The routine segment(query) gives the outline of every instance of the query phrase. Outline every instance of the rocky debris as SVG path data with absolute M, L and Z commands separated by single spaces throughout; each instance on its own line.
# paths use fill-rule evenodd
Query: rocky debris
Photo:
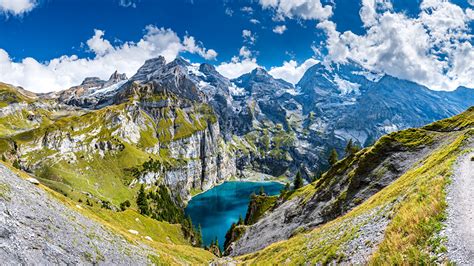
M 140 233 L 138 231 L 131 229 L 129 229 L 128 232 L 135 235 L 138 235 Z
M 461 154 L 454 166 L 454 172 L 452 176 L 452 182 L 448 185 L 447 192 L 447 201 L 448 205 L 447 212 L 446 228 L 442 231 L 441 236 L 447 237 L 447 258 L 457 265 L 474 265 L 474 228 L 473 224 L 474 218 L 474 206 L 471 201 L 474 197 L 474 162 L 470 159 L 474 156 L 474 152 Z M 467 144 L 466 149 L 474 149 L 474 141 L 471 140 L 469 144 Z
M 30 177 L 26 179 L 27 181 L 35 185 L 39 185 L 41 183 L 35 178 Z
M 345 256 L 337 261 L 332 262 L 336 264 L 359 265 L 366 265 L 370 257 L 384 238 L 384 234 L 387 227 L 391 220 L 389 217 L 391 217 L 390 213 L 393 211 L 393 206 L 396 205 L 392 203 L 382 208 L 376 208 L 369 213 L 358 216 L 353 220 L 351 220 L 345 228 L 351 228 L 355 227 L 357 228 L 356 232 L 352 232 L 353 237 L 349 242 L 344 242 L 338 251 Z M 337 236 L 332 236 L 336 239 L 337 239 Z
M 0 190 L 0 261 L 6 265 L 32 264 L 87 265 L 99 264 L 112 265 L 147 265 L 151 263 L 148 259 L 148 254 L 154 254 L 147 246 L 135 246 L 122 237 L 107 230 L 101 225 L 85 217 L 76 211 L 65 206 L 40 189 L 19 177 L 4 166 L 0 164 L 0 183 L 2 188 L 8 186 L 8 190 Z

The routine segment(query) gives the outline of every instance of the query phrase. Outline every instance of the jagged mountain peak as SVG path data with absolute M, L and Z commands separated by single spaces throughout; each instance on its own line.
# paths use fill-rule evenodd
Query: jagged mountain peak
M 251 75 L 256 76 L 270 76 L 268 72 L 263 68 L 262 67 L 258 67 L 253 70 L 252 69 Z
M 147 59 L 142 67 L 146 66 L 155 65 L 165 65 L 166 63 L 166 59 L 164 57 L 160 55 L 160 56 L 154 58 L 148 59 Z
M 176 57 L 173 61 L 169 63 L 170 67 L 179 66 L 183 67 L 187 67 L 191 65 L 190 63 L 183 58 L 179 56 L 177 57 Z
M 98 77 L 86 77 L 81 84 L 81 86 L 86 87 L 94 87 L 99 86 L 105 83 L 107 81 L 102 80 Z
M 114 82 L 114 83 L 119 81 L 126 80 L 128 79 L 126 74 L 124 73 L 119 73 L 117 69 L 110 77 L 108 81 L 109 82 Z
M 134 81 L 143 82 L 148 80 L 157 72 L 166 65 L 166 61 L 164 57 L 160 56 L 158 57 L 146 60 L 144 64 L 137 70 L 136 74 L 132 76 L 130 80 Z
M 207 75 L 208 74 L 216 74 L 220 75 L 220 74 L 213 65 L 206 63 L 202 63 L 199 67 L 199 71 Z

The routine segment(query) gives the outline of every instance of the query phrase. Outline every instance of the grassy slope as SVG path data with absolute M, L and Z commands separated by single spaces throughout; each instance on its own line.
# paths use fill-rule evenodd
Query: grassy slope
M 98 222 L 113 232 L 122 235 L 130 242 L 139 245 L 146 245 L 153 249 L 154 253 L 149 256 L 151 260 L 160 265 L 189 264 L 206 264 L 216 257 L 213 254 L 203 249 L 190 246 L 183 236 L 180 225 L 176 225 L 158 221 L 141 215 L 134 210 L 130 209 L 123 212 L 116 212 L 96 207 L 91 207 L 84 204 L 78 203 L 68 198 L 44 185 L 40 185 L 41 188 L 50 193 L 52 197 L 85 216 Z M 14 168 L 9 164 L 5 163 L 6 166 L 23 178 L 29 178 L 28 174 Z M 139 232 L 138 236 L 128 231 L 135 230 Z M 148 235 L 152 240 L 144 239 Z
M 385 207 L 393 209 L 390 222 L 385 232 L 384 239 L 370 259 L 370 264 L 407 264 L 434 263 L 431 255 L 443 251 L 442 240 L 435 237 L 435 233 L 440 230 L 446 205 L 444 188 L 449 179 L 453 163 L 462 151 L 463 142 L 473 134 L 474 116 L 474 108 L 470 108 L 467 112 L 455 117 L 426 126 L 423 130 L 434 131 L 429 133 L 436 139 L 445 139 L 444 144 L 432 153 L 424 160 L 408 171 L 391 184 L 345 215 L 306 233 L 301 233 L 288 240 L 275 243 L 260 251 L 242 256 L 237 258 L 240 262 L 248 264 L 264 264 L 285 263 L 298 264 L 337 261 L 345 256 L 342 250 L 342 245 L 357 237 L 359 228 L 368 221 L 359 217 L 378 215 Z M 410 145 L 415 145 L 419 141 L 428 141 L 416 137 L 411 130 L 391 134 L 393 138 L 404 141 Z M 316 190 L 313 183 L 296 192 L 292 197 L 298 197 L 309 198 Z M 405 137 L 411 135 L 410 139 Z

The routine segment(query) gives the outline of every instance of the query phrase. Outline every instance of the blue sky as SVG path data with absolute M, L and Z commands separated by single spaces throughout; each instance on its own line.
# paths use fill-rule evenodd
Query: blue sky
M 207 62 L 217 65 L 220 72 L 229 77 L 235 77 L 259 66 L 264 67 L 274 75 L 295 83 L 309 66 L 319 61 L 343 63 L 350 59 L 360 63 L 371 70 L 383 72 L 420 83 L 435 89 L 453 89 L 460 85 L 472 86 L 473 82 L 469 75 L 473 70 L 466 58 L 474 57 L 472 49 L 473 0 L 349 0 L 238 0 L 156 0 L 0 0 L 0 80 L 24 86 L 32 91 L 46 91 L 64 89 L 79 82 L 86 76 L 92 75 L 106 78 L 115 68 L 130 75 L 148 58 L 162 54 L 169 60 L 180 54 L 193 62 Z M 391 35 L 383 35 L 390 30 L 396 32 Z M 461 68 L 468 69 L 467 73 L 460 73 Z M 441 32 L 439 25 L 446 25 Z

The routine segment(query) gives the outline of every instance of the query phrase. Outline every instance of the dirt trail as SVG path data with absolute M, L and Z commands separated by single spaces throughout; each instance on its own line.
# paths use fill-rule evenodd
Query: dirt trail
M 448 240 L 447 246 L 448 250 L 448 258 L 453 262 L 459 265 L 474 265 L 474 158 L 473 160 L 474 152 L 469 152 L 459 157 L 454 167 L 454 172 L 452 178 L 452 182 L 449 186 L 447 195 L 448 209 L 448 215 L 446 233 Z M 469 149 L 474 147 L 474 142 L 471 142 Z

